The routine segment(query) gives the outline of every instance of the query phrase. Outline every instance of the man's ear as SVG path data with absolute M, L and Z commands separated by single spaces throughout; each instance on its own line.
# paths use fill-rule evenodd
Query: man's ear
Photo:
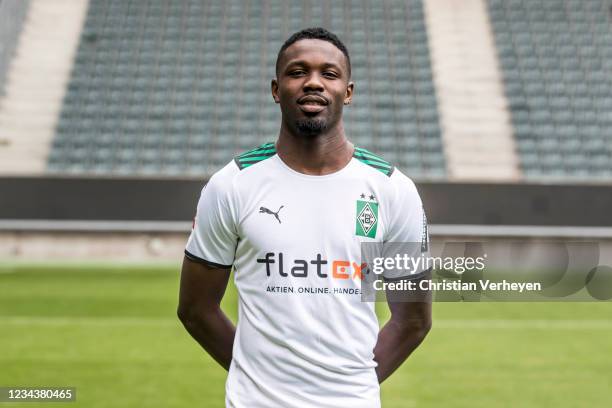
M 272 79 L 271 84 L 271 92 L 274 100 L 276 104 L 280 103 L 280 99 L 278 93 L 278 82 L 276 79 Z
M 354 82 L 350 81 L 347 86 L 347 87 L 344 100 L 344 105 L 348 105 L 351 103 L 354 90 Z

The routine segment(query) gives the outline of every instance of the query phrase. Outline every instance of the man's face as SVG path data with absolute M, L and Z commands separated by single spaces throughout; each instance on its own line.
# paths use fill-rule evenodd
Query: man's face
M 342 117 L 343 105 L 350 103 L 354 86 L 349 77 L 346 56 L 332 44 L 326 41 L 313 39 L 304 39 L 296 42 L 287 48 L 281 56 L 278 66 L 277 79 L 272 81 L 272 94 L 276 103 L 280 104 L 283 120 L 296 133 L 306 135 L 317 135 L 336 125 Z

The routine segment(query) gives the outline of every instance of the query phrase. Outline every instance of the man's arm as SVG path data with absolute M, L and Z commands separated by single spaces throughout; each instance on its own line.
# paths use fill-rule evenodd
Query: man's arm
M 192 261 L 185 256 L 183 263 L 180 282 L 179 303 L 177 313 L 179 318 L 189 333 L 218 363 L 228 370 L 232 359 L 232 351 L 235 334 L 235 328 L 233 324 L 223 312 L 220 307 L 221 300 L 225 292 L 230 274 L 230 269 L 217 268 Z
M 379 332 L 377 343 L 374 349 L 374 359 L 378 364 L 376 371 L 380 384 L 393 373 L 422 342 L 431 328 L 432 321 L 431 312 L 431 296 L 424 296 L 424 301 L 401 301 L 397 302 L 388 300 L 388 304 L 391 312 L 391 318 Z

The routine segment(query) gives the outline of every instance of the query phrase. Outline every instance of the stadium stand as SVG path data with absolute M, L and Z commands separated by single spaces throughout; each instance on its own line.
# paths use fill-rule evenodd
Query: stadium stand
M 41 175 L 46 172 L 48 154 L 69 78 L 87 6 L 87 0 L 58 0 L 51 2 L 44 0 L 30 0 L 22 29 L 9 60 L 3 96 L 0 100 L 0 174 L 16 174 Z M 18 0 L 3 0 L 0 12 L 3 16 L 8 4 L 12 4 L 14 8 L 27 6 Z M 8 19 L 12 18 L 9 12 Z
M 612 87 L 612 28 L 609 2 L 598 0 L 558 0 L 536 1 L 508 0 L 488 0 L 490 18 L 493 26 L 515 133 L 523 173 L 527 180 L 552 181 L 608 181 L 612 179 Z
M 48 2 L 3 0 L 1 17 L 11 24 L 2 24 L 3 54 L 7 93 L 0 101 L 0 174 L 181 176 L 205 177 L 238 153 L 275 137 L 280 116 L 268 93 L 278 46 L 290 33 L 307 26 L 321 25 L 339 33 L 351 49 L 357 97 L 346 112 L 347 134 L 357 144 L 380 154 L 418 180 L 482 181 L 591 182 L 612 180 L 612 97 L 610 93 L 612 35 L 609 5 L 600 0 L 549 0 L 535 3 L 521 0 L 464 0 L 460 5 L 439 0 L 341 1 L 256 1 L 203 2 L 198 0 L 134 2 L 90 0 Z M 25 19 L 18 47 L 19 21 Z M 48 22 L 62 19 L 61 30 Z M 9 70 L 5 56 L 15 54 Z
M 275 138 L 281 116 L 268 91 L 278 48 L 291 33 L 307 26 L 324 26 L 339 34 L 351 51 L 356 91 L 355 103 L 347 110 L 346 131 L 355 144 L 377 152 L 412 176 L 423 179 L 438 179 L 446 177 L 446 170 L 422 4 L 421 0 L 348 2 L 298 1 L 203 2 L 199 0 L 172 2 L 157 0 L 137 2 L 91 0 L 75 63 L 48 162 L 48 171 L 57 174 L 141 175 L 150 176 L 200 176 L 209 174 L 229 161 L 236 153 Z
M 489 181 L 518 182 L 521 176 L 512 127 L 495 47 L 495 42 L 489 22 L 486 4 L 481 0 L 463 0 L 459 2 L 449 2 L 445 0 L 424 0 L 425 11 L 434 78 L 440 113 L 448 179 L 454 181 Z

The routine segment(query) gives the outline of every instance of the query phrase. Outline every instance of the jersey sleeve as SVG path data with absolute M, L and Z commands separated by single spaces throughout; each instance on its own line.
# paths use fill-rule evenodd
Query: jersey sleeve
M 385 279 L 394 279 L 419 278 L 429 271 L 428 264 L 426 260 L 429 256 L 429 240 L 427 220 L 421 199 L 413 181 L 396 169 L 391 177 L 394 188 L 394 199 L 391 200 L 390 217 L 389 225 L 385 233 L 383 248 L 386 257 L 394 257 L 399 253 L 402 257 L 406 255 L 414 260 L 413 267 L 406 269 L 398 269 L 386 271 L 383 275 Z
M 192 231 L 186 245 L 185 254 L 190 260 L 221 268 L 229 268 L 233 265 L 238 238 L 236 226 L 236 206 L 232 198 L 231 181 L 226 168 L 212 176 L 202 190 L 198 203 Z M 227 166 L 233 166 L 232 162 Z

